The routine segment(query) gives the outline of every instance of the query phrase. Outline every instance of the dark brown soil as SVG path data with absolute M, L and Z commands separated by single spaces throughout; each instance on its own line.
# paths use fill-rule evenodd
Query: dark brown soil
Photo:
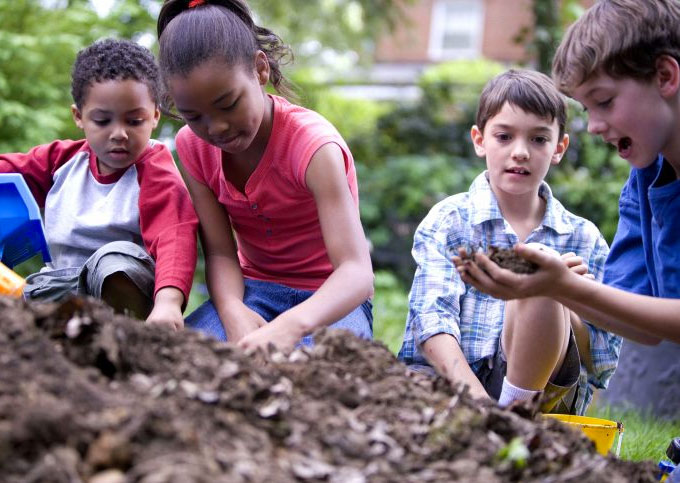
M 410 372 L 380 344 L 362 341 L 344 332 L 318 332 L 316 347 L 285 354 L 278 352 L 248 356 L 233 346 L 212 341 L 196 333 L 158 330 L 116 315 L 98 302 L 76 299 L 63 304 L 34 305 L 0 297 L 0 482 L 17 482 L 260 482 L 317 481 L 334 482 L 569 481 L 580 482 L 618 481 L 655 482 L 653 463 L 631 463 L 598 456 L 590 440 L 555 421 L 531 417 L 529 407 L 519 407 L 510 412 L 470 400 L 464 390 L 452 389 L 441 380 Z
M 523 274 L 530 274 L 536 272 L 539 266 L 532 262 L 528 261 L 516 254 L 516 252 L 512 249 L 501 248 L 491 245 L 486 253 L 486 255 L 493 261 L 501 267 L 508 269 L 516 273 Z M 475 257 L 475 249 L 467 249 L 467 257 L 463 257 L 474 261 Z
M 490 259 L 502 267 L 510 270 L 516 273 L 523 273 L 528 274 L 536 272 L 539 266 L 532 262 L 526 260 L 518 255 L 514 250 L 510 249 L 499 248 L 494 246 L 489 246 L 489 255 Z

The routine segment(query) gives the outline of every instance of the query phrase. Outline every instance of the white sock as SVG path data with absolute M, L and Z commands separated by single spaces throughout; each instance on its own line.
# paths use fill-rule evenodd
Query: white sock
M 529 390 L 517 387 L 510 383 L 506 377 L 504 377 L 500 396 L 498 402 L 499 406 L 503 408 L 506 407 L 515 401 L 525 401 L 530 399 L 540 391 Z

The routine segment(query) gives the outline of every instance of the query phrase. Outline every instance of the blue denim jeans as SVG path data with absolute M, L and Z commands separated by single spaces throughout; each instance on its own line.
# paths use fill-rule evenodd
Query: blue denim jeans
M 249 279 L 245 279 L 244 304 L 264 318 L 268 323 L 280 314 L 304 301 L 312 295 L 315 291 L 301 290 L 270 282 Z M 212 301 L 208 300 L 185 319 L 185 327 L 203 332 L 221 341 L 228 341 L 222 322 Z M 332 324 L 328 328 L 349 330 L 359 337 L 366 339 L 372 339 L 373 334 L 372 325 L 373 321 L 372 310 L 372 303 L 367 300 L 342 319 Z M 313 337 L 309 334 L 301 340 L 300 345 L 313 345 Z

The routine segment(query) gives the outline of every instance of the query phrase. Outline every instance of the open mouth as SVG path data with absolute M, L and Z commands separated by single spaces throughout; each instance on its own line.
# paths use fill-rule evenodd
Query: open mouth
M 530 171 L 528 169 L 520 167 L 513 167 L 515 168 L 510 168 L 505 170 L 506 174 L 507 173 L 522 175 L 526 176 L 530 175 Z
M 628 137 L 624 137 L 619 139 L 617 145 L 619 155 L 623 158 L 626 158 L 630 154 L 632 146 L 632 140 Z

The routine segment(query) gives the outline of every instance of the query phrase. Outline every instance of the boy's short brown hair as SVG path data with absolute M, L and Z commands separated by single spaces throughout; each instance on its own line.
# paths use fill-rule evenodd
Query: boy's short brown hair
M 629 77 L 643 80 L 650 79 L 656 72 L 655 64 L 658 57 L 665 54 L 671 56 L 680 61 L 680 2 L 676 0 L 599 0 L 578 19 L 567 31 L 554 57 L 552 72 L 555 83 L 560 91 L 568 94 L 594 74 L 600 72 L 615 78 Z
M 476 124 L 480 131 L 484 131 L 486 123 L 502 109 L 506 102 L 534 115 L 551 120 L 557 119 L 560 139 L 564 135 L 567 115 L 565 98 L 558 91 L 549 77 L 537 71 L 511 69 L 491 79 L 486 85 L 481 93 L 476 119 Z

